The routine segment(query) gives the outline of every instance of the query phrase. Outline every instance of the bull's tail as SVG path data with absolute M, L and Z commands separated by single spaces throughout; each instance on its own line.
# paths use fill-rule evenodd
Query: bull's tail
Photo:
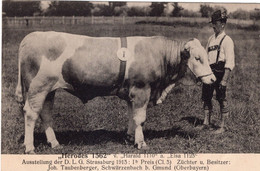
M 21 67 L 20 57 L 19 55 L 18 64 L 18 81 L 15 94 L 16 98 L 16 101 L 21 105 L 19 106 L 24 106 L 25 101 L 24 94 L 24 87 L 22 78 Z

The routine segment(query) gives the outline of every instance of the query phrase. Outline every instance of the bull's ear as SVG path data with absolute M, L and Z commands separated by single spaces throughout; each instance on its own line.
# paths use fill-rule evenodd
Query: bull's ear
M 184 48 L 184 50 L 190 51 L 191 45 L 191 41 L 187 41 L 189 42 L 185 43 Z
M 199 40 L 195 38 L 194 37 L 193 41 L 196 46 L 201 46 L 201 44 Z
M 190 39 L 185 45 L 184 48 L 188 50 L 190 50 L 192 47 L 201 46 L 201 44 L 199 40 L 195 38 L 192 38 L 194 39 Z
M 181 52 L 181 58 L 184 59 L 188 59 L 190 56 L 190 48 L 188 49 L 184 48 Z

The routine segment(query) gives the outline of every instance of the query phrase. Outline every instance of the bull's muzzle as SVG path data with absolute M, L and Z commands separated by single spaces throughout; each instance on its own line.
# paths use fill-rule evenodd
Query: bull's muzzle
M 203 82 L 203 78 L 210 77 L 212 77 L 208 79 L 211 81 L 207 83 L 210 84 L 211 84 L 215 82 L 216 80 L 216 78 L 212 72 L 211 73 L 200 76 L 197 78 L 199 81 Z

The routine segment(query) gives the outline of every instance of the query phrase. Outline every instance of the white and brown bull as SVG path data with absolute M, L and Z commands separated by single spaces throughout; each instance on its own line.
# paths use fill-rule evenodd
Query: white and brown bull
M 34 131 L 35 123 L 39 116 L 42 119 L 47 139 L 52 148 L 58 147 L 59 143 L 56 138 L 53 130 L 52 119 L 50 113 L 53 103 L 56 89 L 61 88 L 66 90 L 82 100 L 83 103 L 97 96 L 108 96 L 115 95 L 127 101 L 128 107 L 129 122 L 127 135 L 133 137 L 138 149 L 143 149 L 147 148 L 142 129 L 142 124 L 146 119 L 146 110 L 149 102 L 156 103 L 163 91 L 167 86 L 171 85 L 182 78 L 188 67 L 196 77 L 201 79 L 203 83 L 210 84 L 214 82 L 215 78 L 209 66 L 206 52 L 197 39 L 190 40 L 187 43 L 170 40 L 164 37 L 135 37 L 117 38 L 101 37 L 97 38 L 71 34 L 55 32 L 35 32 L 26 36 L 20 44 L 19 53 L 19 67 L 18 84 L 16 90 L 16 95 L 19 102 L 24 104 L 25 133 L 24 144 L 26 153 L 34 153 Z

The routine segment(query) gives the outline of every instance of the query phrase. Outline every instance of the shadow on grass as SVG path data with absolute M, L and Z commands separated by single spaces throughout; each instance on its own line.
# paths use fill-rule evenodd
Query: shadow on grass
M 188 132 L 183 130 L 182 131 L 180 127 L 172 127 L 171 129 L 155 131 L 156 130 L 148 130 L 144 131 L 145 139 L 151 140 L 153 139 L 160 138 L 164 138 L 168 139 L 173 138 L 177 135 L 181 137 L 186 139 L 195 138 L 196 136 L 197 135 L 193 132 Z
M 202 125 L 203 125 L 203 120 L 196 117 L 190 116 L 186 117 L 183 117 L 179 120 L 182 121 L 187 121 L 187 122 L 195 127 Z M 211 122 L 210 126 L 212 129 L 216 129 L 220 127 L 216 125 L 212 123 Z
M 199 125 L 202 125 L 203 124 L 203 120 L 193 116 L 189 116 L 187 117 L 183 117 L 179 120 L 182 121 L 189 121 L 187 122 L 195 127 Z
M 110 142 L 114 142 L 122 144 L 124 144 L 126 135 L 126 131 L 116 131 L 100 130 L 97 130 L 93 131 L 72 131 L 56 132 L 56 137 L 60 144 L 65 145 L 93 145 L 105 143 Z M 172 128 L 165 130 L 145 130 L 144 132 L 145 140 L 151 140 L 160 138 L 164 138 L 168 139 L 173 138 L 177 135 L 186 139 L 195 138 L 196 134 L 192 132 L 188 132 L 183 130 L 182 131 L 180 127 L 172 127 Z M 36 147 L 40 145 L 41 144 L 47 144 L 45 133 L 41 132 L 43 133 L 34 133 L 34 143 Z M 23 143 L 24 135 L 22 135 L 19 140 L 19 143 Z

